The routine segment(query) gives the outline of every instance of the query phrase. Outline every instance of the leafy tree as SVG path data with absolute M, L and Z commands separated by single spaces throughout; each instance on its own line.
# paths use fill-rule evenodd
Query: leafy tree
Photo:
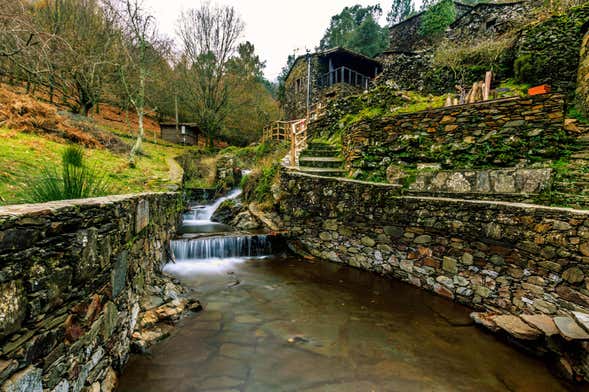
M 387 15 L 387 21 L 391 27 L 392 26 L 403 21 L 415 13 L 415 8 L 412 0 L 393 0 L 392 8 Z
M 388 34 L 387 29 L 380 26 L 376 23 L 382 13 L 380 5 L 362 7 L 361 5 L 356 5 L 351 7 L 345 7 L 339 14 L 332 17 L 329 26 L 320 42 L 319 49 L 324 50 L 336 47 L 342 47 L 354 50 L 366 55 L 371 56 L 375 55 L 375 48 L 385 49 L 388 45 Z
M 456 8 L 453 0 L 442 0 L 433 4 L 431 1 L 424 1 L 423 6 L 427 7 L 421 19 L 421 22 L 419 28 L 419 32 L 423 37 L 438 38 L 447 28 L 451 24 L 456 20 Z
M 221 7 L 205 2 L 200 7 L 183 12 L 179 20 L 178 34 L 183 46 L 183 55 L 187 64 L 183 68 L 191 96 L 190 102 L 197 122 L 208 138 L 209 145 L 213 146 L 213 141 L 222 129 L 227 112 L 229 93 L 228 85 L 226 79 L 228 70 L 227 66 L 236 49 L 237 42 L 243 30 L 243 23 L 233 7 Z
M 221 134 L 229 143 L 244 145 L 259 139 L 265 126 L 270 122 L 279 118 L 279 106 L 272 96 L 272 92 L 268 88 L 268 82 L 264 79 L 263 72 L 265 64 L 255 53 L 255 46 L 248 41 L 239 45 L 236 56 L 229 61 L 227 66 L 228 70 L 227 81 L 229 88 L 228 110 L 224 128 Z
M 279 101 L 283 103 L 285 100 L 285 82 L 289 72 L 293 65 L 296 59 L 296 54 L 292 54 L 288 56 L 286 64 L 282 69 L 277 79 L 278 81 L 278 87 L 277 96 Z
M 372 57 L 383 52 L 388 47 L 389 41 L 388 30 L 381 28 L 370 14 L 355 31 L 353 31 L 347 44 L 348 48 L 366 55 Z

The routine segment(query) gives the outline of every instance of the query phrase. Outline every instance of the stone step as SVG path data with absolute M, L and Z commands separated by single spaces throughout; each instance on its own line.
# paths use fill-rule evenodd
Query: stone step
M 307 167 L 303 166 L 299 167 L 299 171 L 304 173 L 322 176 L 337 177 L 341 177 L 345 176 L 346 172 L 344 169 L 329 168 L 325 168 Z
M 300 165 L 306 167 L 329 168 L 340 168 L 344 162 L 341 158 L 331 157 L 302 157 L 299 159 Z
M 307 149 L 307 150 L 302 151 L 301 156 L 310 157 L 337 157 L 340 155 L 340 151 L 336 150 L 311 150 Z

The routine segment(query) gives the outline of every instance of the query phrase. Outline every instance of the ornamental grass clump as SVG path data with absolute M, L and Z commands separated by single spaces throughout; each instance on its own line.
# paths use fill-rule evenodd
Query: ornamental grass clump
M 47 167 L 43 169 L 41 176 L 32 183 L 27 191 L 28 197 L 32 202 L 46 202 L 50 201 L 76 199 L 103 196 L 109 193 L 110 186 L 105 176 L 99 173 L 95 167 L 89 167 L 85 160 L 83 149 L 79 146 L 68 146 L 61 155 L 62 161 L 61 172 L 54 167 Z

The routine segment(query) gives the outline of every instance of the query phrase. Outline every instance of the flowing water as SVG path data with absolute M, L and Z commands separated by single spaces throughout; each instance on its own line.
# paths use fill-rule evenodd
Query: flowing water
M 194 205 L 187 213 L 183 214 L 183 222 L 181 230 L 185 233 L 212 233 L 232 231 L 231 227 L 223 224 L 211 221 L 212 215 L 224 201 L 235 199 L 240 196 L 242 192 L 241 189 L 234 189 L 225 196 L 218 199 L 212 204 L 208 205 Z
M 328 263 L 311 263 L 300 258 L 287 256 L 255 257 L 271 253 L 270 238 L 262 236 L 200 238 L 194 242 L 174 243 L 177 262 L 165 268 L 198 292 L 205 308 L 203 312 L 183 320 L 169 339 L 155 346 L 150 356 L 132 356 L 122 376 L 119 392 L 212 391 L 314 391 L 354 392 L 385 391 L 565 391 L 568 387 L 555 378 L 540 360 L 524 354 L 472 325 L 469 318 L 469 309 L 409 285 L 345 266 Z

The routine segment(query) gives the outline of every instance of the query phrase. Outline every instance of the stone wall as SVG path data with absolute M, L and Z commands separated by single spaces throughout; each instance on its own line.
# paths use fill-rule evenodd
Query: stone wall
M 311 176 L 286 170 L 282 172 L 280 207 L 285 227 L 294 241 L 307 252 L 321 259 L 344 264 L 396 278 L 474 308 L 502 315 L 533 314 L 556 330 L 553 322 L 568 322 L 575 311 L 579 317 L 589 312 L 589 211 L 574 210 L 504 202 L 489 202 L 452 199 L 399 196 L 399 187 L 340 179 Z M 589 338 L 585 332 L 572 339 L 566 329 L 560 329 L 562 336 L 553 336 L 549 343 L 538 338 L 541 333 L 534 328 L 527 327 L 533 334 L 524 337 L 511 327 L 502 327 L 517 339 L 528 339 L 526 346 L 542 345 L 560 359 L 566 357 L 575 374 L 588 380 L 587 352 L 583 347 L 583 339 Z M 524 324 L 518 316 L 509 319 L 518 326 Z
M 182 204 L 177 193 L 130 195 L 74 201 L 54 202 L 45 204 L 12 206 L 0 208 L 0 391 L 70 391 L 93 390 L 110 391 L 114 386 L 116 374 L 127 360 L 131 338 L 140 310 L 140 297 L 158 275 L 168 258 L 168 242 L 175 231 Z
M 439 163 L 443 168 L 454 169 L 494 167 L 508 167 L 535 159 L 544 160 L 560 157 L 561 147 L 565 137 L 563 128 L 565 105 L 563 96 L 557 93 L 523 98 L 513 98 L 442 108 L 426 111 L 364 120 L 355 124 L 343 135 L 343 152 L 348 167 L 364 170 L 383 169 L 384 162 L 427 163 Z
M 512 168 L 501 170 L 473 170 L 451 171 L 423 171 L 418 174 L 415 181 L 409 185 L 408 190 L 414 192 L 437 194 L 474 194 L 480 197 L 499 195 L 523 195 L 538 194 L 550 188 L 552 177 L 552 169 L 548 168 L 542 169 L 526 169 Z
M 577 72 L 579 64 L 579 53 L 586 27 L 589 22 L 589 2 L 581 6 L 576 7 L 564 14 L 554 16 L 540 23 L 532 25 L 525 29 L 516 45 L 516 76 L 519 74 L 523 81 L 535 85 L 545 83 L 552 85 L 553 89 L 570 94 L 574 93 L 577 79 Z

